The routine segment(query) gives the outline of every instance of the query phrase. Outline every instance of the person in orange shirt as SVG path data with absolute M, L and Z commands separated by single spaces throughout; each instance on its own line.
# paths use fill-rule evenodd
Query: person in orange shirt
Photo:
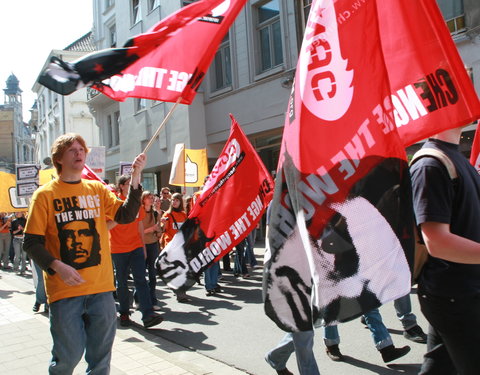
M 9 269 L 9 254 L 11 238 L 10 230 L 11 222 L 11 218 L 5 212 L 1 212 L 0 215 L 0 268 L 3 262 L 3 269 Z
M 107 223 L 110 231 L 110 247 L 115 270 L 117 293 L 119 303 L 120 323 L 121 326 L 128 326 L 131 324 L 130 315 L 130 299 L 128 285 L 128 276 L 131 270 L 138 300 L 144 326 L 147 328 L 160 324 L 163 320 L 160 314 L 155 313 L 151 299 L 148 285 L 146 279 L 146 269 L 145 265 L 146 257 L 146 251 L 144 246 L 143 235 L 144 230 L 143 223 L 143 219 L 145 215 L 145 211 L 141 209 L 134 222 L 127 224 L 118 224 L 114 222 Z M 130 176 L 122 175 L 118 181 L 119 199 L 124 200 L 128 191 L 130 183 Z
M 161 219 L 161 224 L 163 232 L 161 241 L 164 249 L 173 238 L 187 218 L 183 203 L 183 196 L 179 193 L 174 193 L 172 196 L 171 206 L 163 215 Z M 182 303 L 189 302 L 190 299 L 184 291 L 176 291 L 177 301 Z

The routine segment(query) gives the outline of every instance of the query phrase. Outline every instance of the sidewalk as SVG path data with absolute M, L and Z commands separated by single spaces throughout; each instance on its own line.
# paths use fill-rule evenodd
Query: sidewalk
M 32 279 L 18 276 L 11 272 L 1 270 L 0 275 L 0 375 L 46 374 L 49 361 L 52 342 L 50 334 L 48 317 L 43 313 L 33 313 L 31 309 L 35 300 Z M 126 374 L 131 375 L 160 374 L 165 375 L 243 375 L 247 373 L 231 367 L 225 364 L 151 334 L 138 324 L 126 329 L 118 328 L 114 344 L 111 365 L 111 375 L 118 375 Z M 81 361 L 73 374 L 85 374 L 86 363 Z

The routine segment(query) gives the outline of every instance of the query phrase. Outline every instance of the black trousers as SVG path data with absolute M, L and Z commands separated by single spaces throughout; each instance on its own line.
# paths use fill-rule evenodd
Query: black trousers
M 422 312 L 430 324 L 427 342 L 427 352 L 424 357 L 424 361 L 419 375 L 480 375 L 480 295 L 475 295 L 457 298 L 453 297 L 444 297 L 434 296 L 423 291 L 419 287 L 418 294 Z

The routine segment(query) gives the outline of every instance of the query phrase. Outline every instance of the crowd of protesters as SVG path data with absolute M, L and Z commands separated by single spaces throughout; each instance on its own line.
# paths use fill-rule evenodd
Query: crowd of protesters
M 42 303 L 49 314 L 53 344 L 49 374 L 71 373 L 84 354 L 88 364 L 87 372 L 108 374 L 117 317 L 122 327 L 131 325 L 131 289 L 145 328 L 156 326 L 163 321 L 156 292 L 159 283 L 155 268 L 155 260 L 173 238 L 187 218 L 198 195 L 186 196 L 162 186 L 158 195 L 143 190 L 140 184 L 141 174 L 147 158 L 141 153 L 134 161 L 132 175 L 119 177 L 118 184 L 108 188 L 99 182 L 80 179 L 88 150 L 83 139 L 74 133 L 58 137 L 52 148 L 52 158 L 59 177 L 36 191 L 28 212 L 0 213 L 0 268 L 24 276 L 32 274 L 36 291 L 33 312 L 39 312 Z M 421 374 L 452 373 L 475 374 L 479 367 L 474 346 L 476 338 L 465 339 L 477 332 L 478 310 L 470 303 L 471 295 L 478 296 L 478 223 L 457 225 L 460 211 L 471 212 L 471 202 L 478 206 L 478 200 L 470 200 L 453 213 L 446 207 L 440 220 L 435 214 L 440 197 L 452 200 L 458 193 L 458 185 L 453 185 L 438 163 L 429 159 L 415 166 L 413 173 L 415 212 L 430 255 L 419 282 L 419 291 L 422 310 L 430 324 L 428 337 L 418 325 L 412 313 L 409 294 L 394 301 L 397 315 L 404 327 L 404 337 L 419 344 L 428 344 Z M 313 331 L 288 333 L 277 346 L 266 355 L 266 360 L 279 375 L 293 374 L 285 367 L 288 358 L 295 350 L 300 375 L 316 375 L 318 371 L 312 349 Z M 480 186 L 478 176 L 458 154 L 458 134 L 451 131 L 432 139 L 428 145 L 442 149 L 454 162 L 458 172 L 470 185 L 461 190 L 466 196 Z M 386 364 L 409 353 L 410 347 L 395 348 L 378 311 L 364 314 L 363 321 L 371 331 L 374 342 Z M 256 230 L 235 247 L 233 268 L 228 253 L 223 259 L 223 272 L 232 272 L 235 277 L 249 278 L 248 265 L 254 268 L 257 264 L 253 250 Z M 324 334 L 327 356 L 334 361 L 345 360 L 339 348 L 340 339 L 336 327 L 326 327 Z M 204 271 L 206 297 L 223 292 L 218 283 L 223 278 L 219 262 Z M 428 191 L 430 179 L 441 180 L 446 187 L 440 196 Z M 473 307 L 465 322 L 449 318 L 468 307 Z M 439 280 L 435 279 L 440 272 L 451 281 L 438 292 Z M 183 292 L 176 291 L 178 302 L 187 303 L 192 300 Z M 447 273 L 451 270 L 464 270 L 466 276 L 461 278 Z M 441 293 L 453 283 L 460 284 L 447 295 Z M 82 199 L 89 202 L 90 211 L 78 204 Z M 468 249 L 460 253 L 454 249 L 457 243 Z M 451 221 L 456 227 L 451 227 L 459 234 L 452 234 L 447 224 Z M 438 318 L 439 311 L 447 317 L 443 320 Z M 477 206 L 473 212 L 478 217 Z M 455 327 L 463 327 L 459 333 Z

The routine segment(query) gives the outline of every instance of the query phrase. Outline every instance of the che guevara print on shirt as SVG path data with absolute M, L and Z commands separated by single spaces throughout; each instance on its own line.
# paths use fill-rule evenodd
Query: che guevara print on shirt
M 99 265 L 101 261 L 100 248 L 101 250 L 100 237 L 96 227 L 95 216 L 94 210 L 84 209 L 79 207 L 77 197 L 71 197 L 66 199 L 62 199 L 62 203 L 54 204 L 55 209 L 58 213 L 55 214 L 60 246 L 60 256 L 62 261 L 76 269 L 82 269 Z M 73 204 L 64 204 L 68 200 Z

